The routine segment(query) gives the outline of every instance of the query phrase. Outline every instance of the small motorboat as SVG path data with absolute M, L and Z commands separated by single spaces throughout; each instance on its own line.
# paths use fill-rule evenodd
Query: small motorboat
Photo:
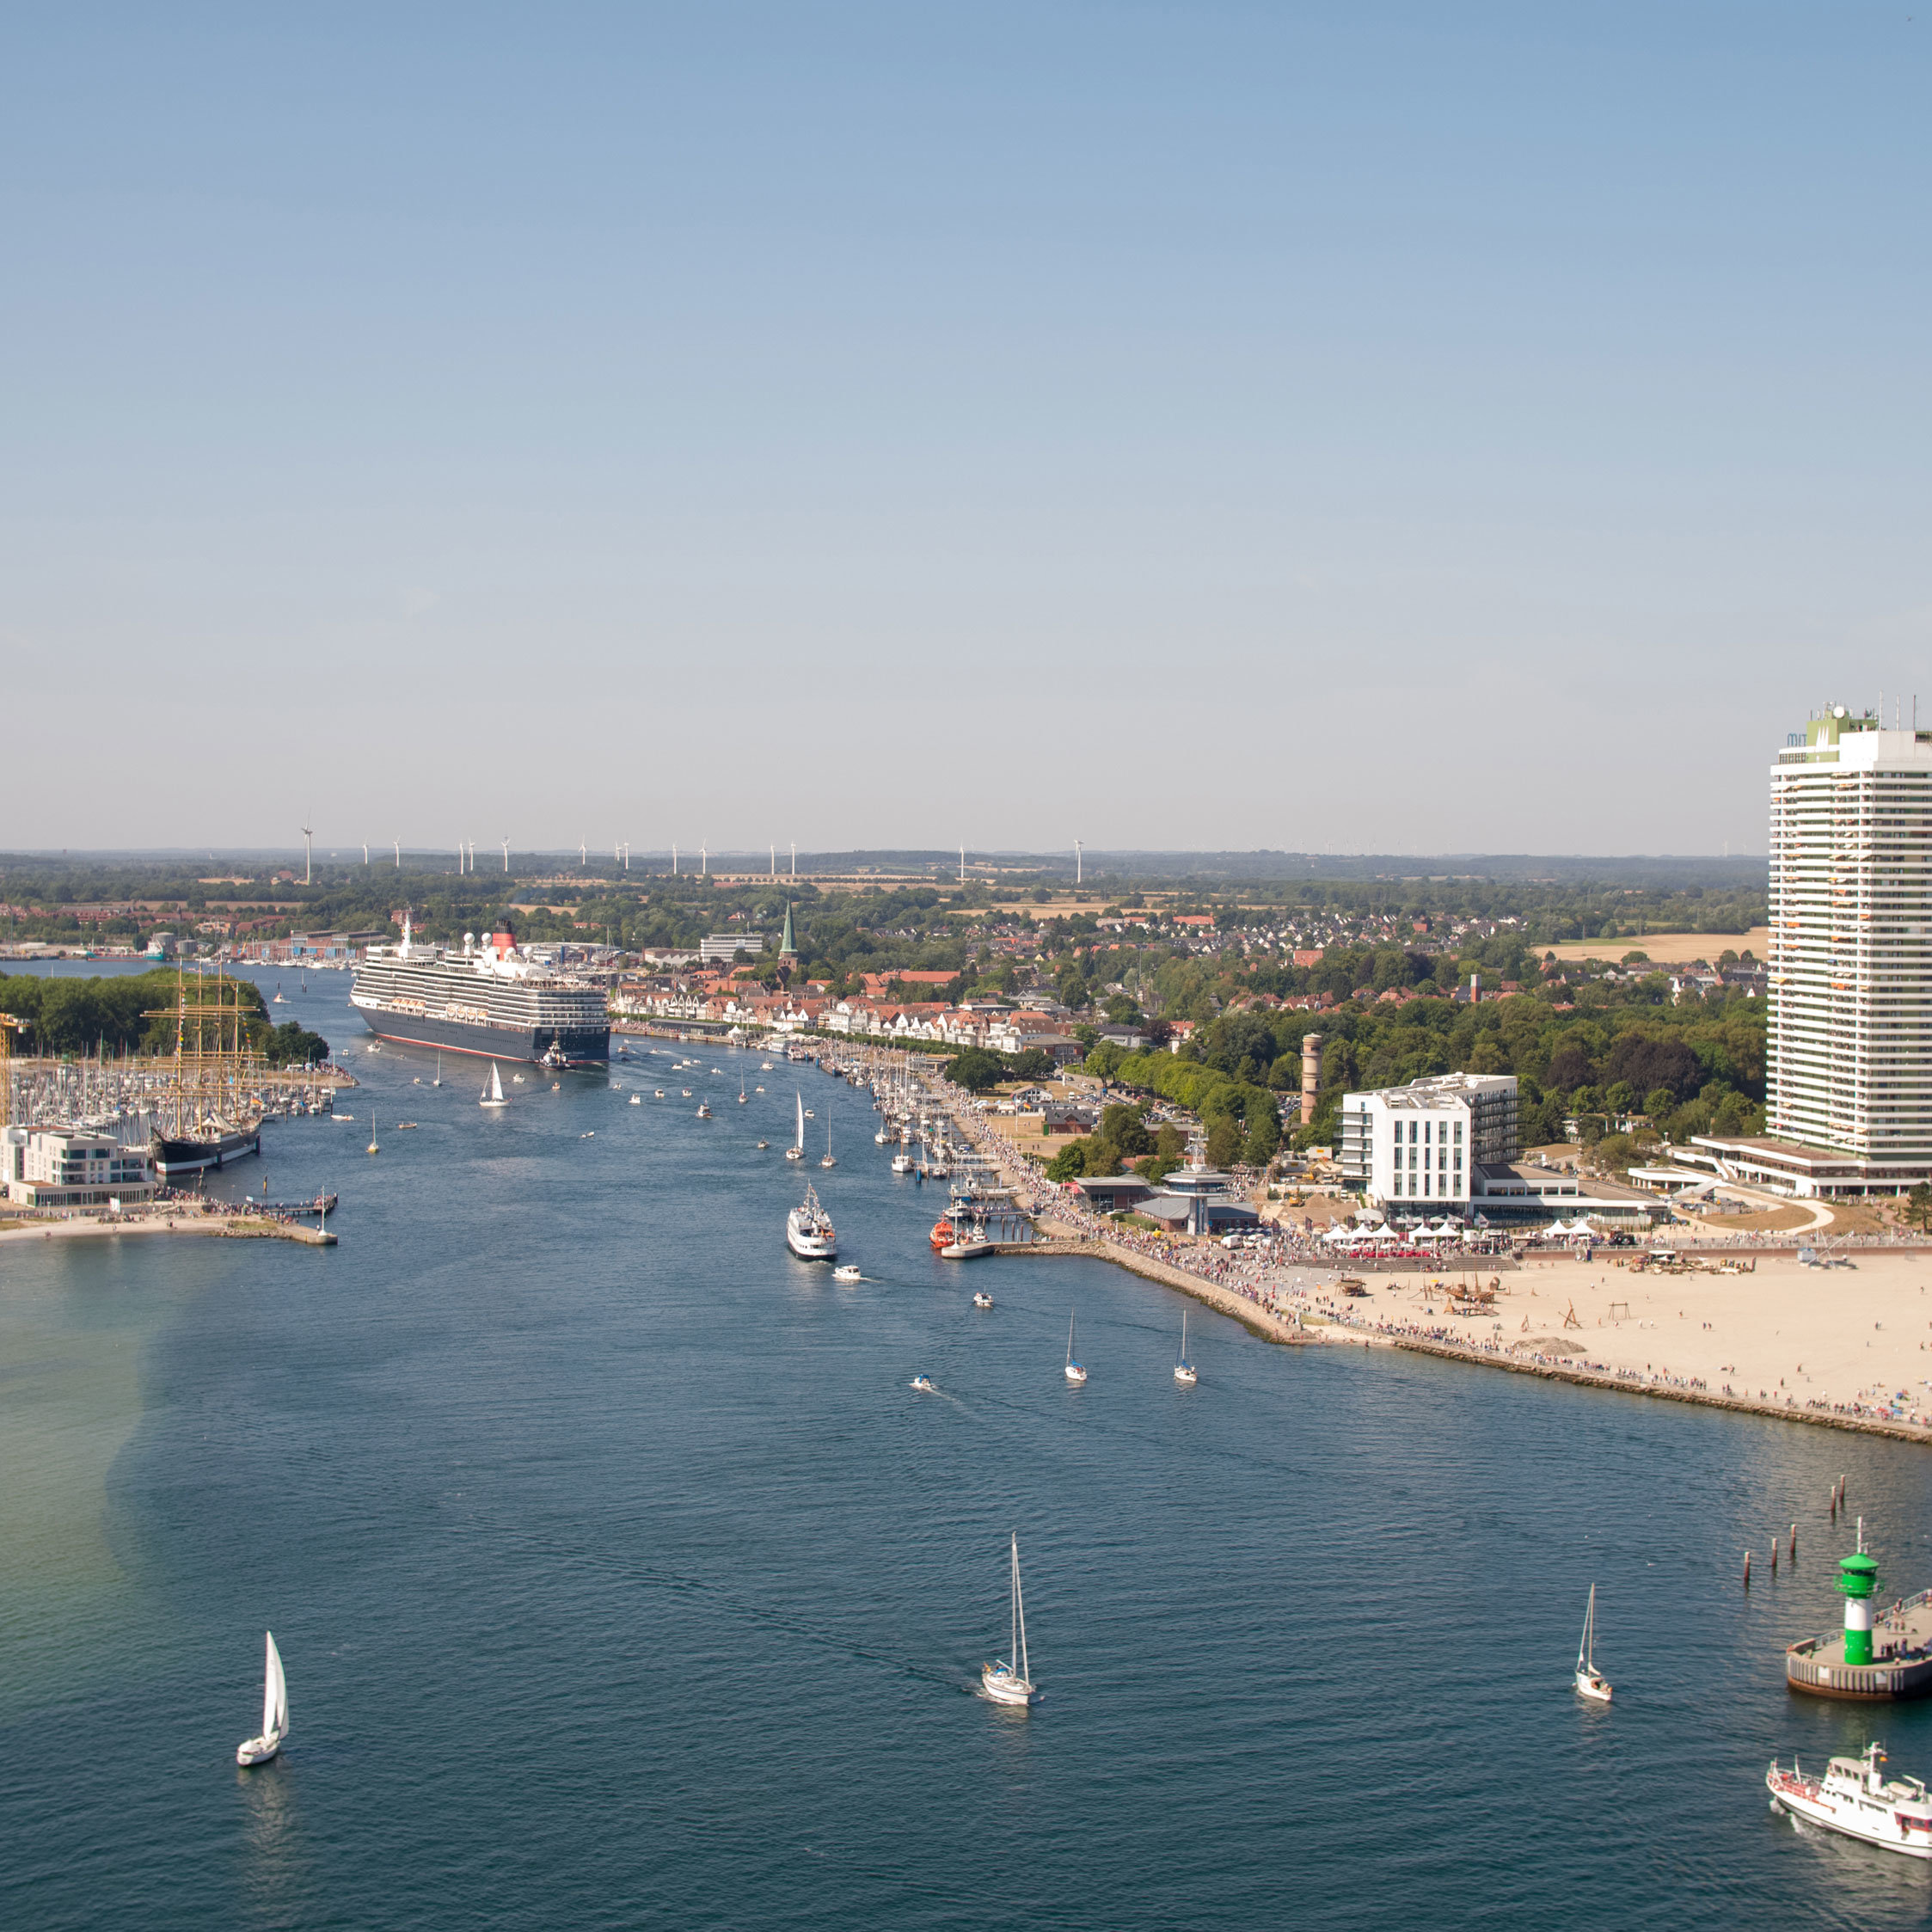
M 654 1090 L 654 1097 L 661 1099 L 665 1097 L 666 1090 L 660 1088 Z
M 276 1757 L 291 1728 L 285 1677 L 272 1632 L 266 1633 L 266 1658 L 262 1730 L 260 1735 L 242 1742 L 236 1750 L 236 1763 L 242 1767 L 253 1767 Z
M 692 1097 L 693 1090 L 689 1089 L 681 1089 L 681 1097 L 688 1098 Z
M 1774 1758 L 1765 1776 L 1772 1806 L 1824 1827 L 1919 1859 L 1932 1858 L 1932 1794 L 1919 1779 L 1886 1779 L 1880 1768 L 1887 1759 L 1881 1744 L 1871 1742 L 1860 1757 L 1832 1757 L 1822 1778 L 1802 1774 L 1795 1759 L 1789 1771 L 1783 1770 Z
M 757 1150 L 767 1150 L 770 1146 L 769 1140 L 760 1139 L 755 1144 Z
M 702 1101 L 696 1111 L 696 1117 L 700 1119 L 709 1119 L 713 1117 L 712 1110 L 707 1103 Z
M 635 1093 L 630 1095 L 629 1104 L 635 1106 L 641 1106 L 641 1095 Z
M 929 1245 L 935 1253 L 941 1253 L 957 1239 L 956 1232 L 949 1218 L 942 1216 L 931 1230 L 929 1237 Z
M 977 1309 L 991 1309 L 994 1305 L 993 1297 L 983 1291 L 975 1292 L 972 1298 L 972 1305 Z
M 410 1131 L 416 1130 L 419 1124 L 412 1120 L 403 1120 L 396 1123 L 396 1131 Z
M 834 1269 L 834 1280 L 844 1285 L 856 1285 L 862 1281 L 862 1278 L 860 1269 L 855 1265 L 844 1264 Z
M 922 1373 L 915 1376 L 909 1386 L 915 1390 L 924 1392 L 936 1392 L 936 1386 L 929 1376 Z

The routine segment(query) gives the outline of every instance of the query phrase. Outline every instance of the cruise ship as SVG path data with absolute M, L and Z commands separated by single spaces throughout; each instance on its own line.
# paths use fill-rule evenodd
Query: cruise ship
M 536 1061 L 553 1066 L 607 1063 L 610 1032 L 604 992 L 597 985 L 555 972 L 523 956 L 508 925 L 476 944 L 476 935 L 465 934 L 462 952 L 414 944 L 407 917 L 402 943 L 396 947 L 371 947 L 353 977 L 350 1004 L 378 1038 L 499 1059 Z

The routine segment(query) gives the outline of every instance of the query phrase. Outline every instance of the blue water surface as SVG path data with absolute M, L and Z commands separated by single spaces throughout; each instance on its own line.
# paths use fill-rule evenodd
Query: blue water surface
M 1794 1700 L 1782 1689 L 1782 1646 L 1836 1619 L 1827 1488 L 1841 1471 L 1898 1589 L 1932 1581 L 1921 1450 L 1377 1351 L 1277 1348 L 1200 1309 L 1188 1324 L 1198 1389 L 1172 1382 L 1181 1303 L 1167 1291 L 1092 1261 L 1003 1258 L 968 1270 L 929 1254 L 935 1195 L 888 1175 L 865 1096 L 820 1073 L 702 1047 L 696 1073 L 641 1052 L 603 1075 L 528 1075 L 500 1115 L 479 1109 L 474 1065 L 360 1042 L 342 976 L 281 971 L 285 1009 L 342 1046 L 365 1084 L 340 1103 L 356 1120 L 277 1122 L 224 1188 L 342 1194 L 337 1250 L 152 1236 L 0 1247 L 0 1373 L 13 1550 L 0 1571 L 0 1923 L 28 1927 L 1175 1927 L 1918 1925 L 1932 1904 L 1932 1874 L 1906 1860 L 1796 1829 L 1765 1807 L 1765 1763 L 1887 1740 L 1896 1769 L 1932 1772 L 1932 1710 Z M 797 1083 L 841 1158 L 818 1182 L 862 1286 L 788 1258 L 780 1230 L 805 1177 L 782 1161 Z M 1039 1708 L 1003 1711 L 973 1695 L 979 1663 L 1006 1648 L 1008 1534 L 1019 1533 Z M 295 1730 L 279 1763 L 242 1773 L 233 1747 L 257 1726 L 263 1628 L 285 1658 Z M 1615 1707 L 1583 1707 L 1567 1681 L 1591 1583 Z M 1072 1309 L 1092 1379 L 1072 1390 L 1059 1371 Z M 1800 1555 L 1772 1580 L 1763 1552 L 1795 1519 Z

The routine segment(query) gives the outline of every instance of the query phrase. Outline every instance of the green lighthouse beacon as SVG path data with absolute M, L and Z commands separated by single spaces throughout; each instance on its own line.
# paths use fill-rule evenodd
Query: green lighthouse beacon
M 1870 1665 L 1873 1662 L 1873 1598 L 1881 1582 L 1875 1561 L 1863 1551 L 1862 1518 L 1858 1524 L 1858 1545 L 1856 1553 L 1840 1560 L 1837 1588 L 1845 1597 L 1843 1662 L 1848 1665 Z

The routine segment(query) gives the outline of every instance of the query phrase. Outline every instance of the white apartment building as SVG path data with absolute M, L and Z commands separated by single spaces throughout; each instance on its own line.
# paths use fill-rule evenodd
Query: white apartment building
M 34 1206 L 85 1206 L 148 1200 L 156 1193 L 156 1181 L 152 1157 L 145 1148 L 124 1147 L 110 1136 L 80 1130 L 0 1128 L 0 1188 L 13 1202 Z
M 1802 1194 L 1895 1192 L 1932 1176 L 1932 732 L 1884 728 L 1881 717 L 1836 706 L 1823 710 L 1788 739 L 1771 770 L 1768 973 L 1767 1138 L 1737 1141 L 1697 1137 L 1740 1177 L 1765 1181 Z
M 1373 1205 L 1410 1211 L 1466 1212 L 1472 1199 L 1483 1190 L 1483 1167 L 1504 1167 L 1518 1154 L 1518 1081 L 1514 1076 L 1457 1073 L 1418 1080 L 1407 1087 L 1345 1095 L 1342 1107 L 1340 1162 L 1346 1181 Z

